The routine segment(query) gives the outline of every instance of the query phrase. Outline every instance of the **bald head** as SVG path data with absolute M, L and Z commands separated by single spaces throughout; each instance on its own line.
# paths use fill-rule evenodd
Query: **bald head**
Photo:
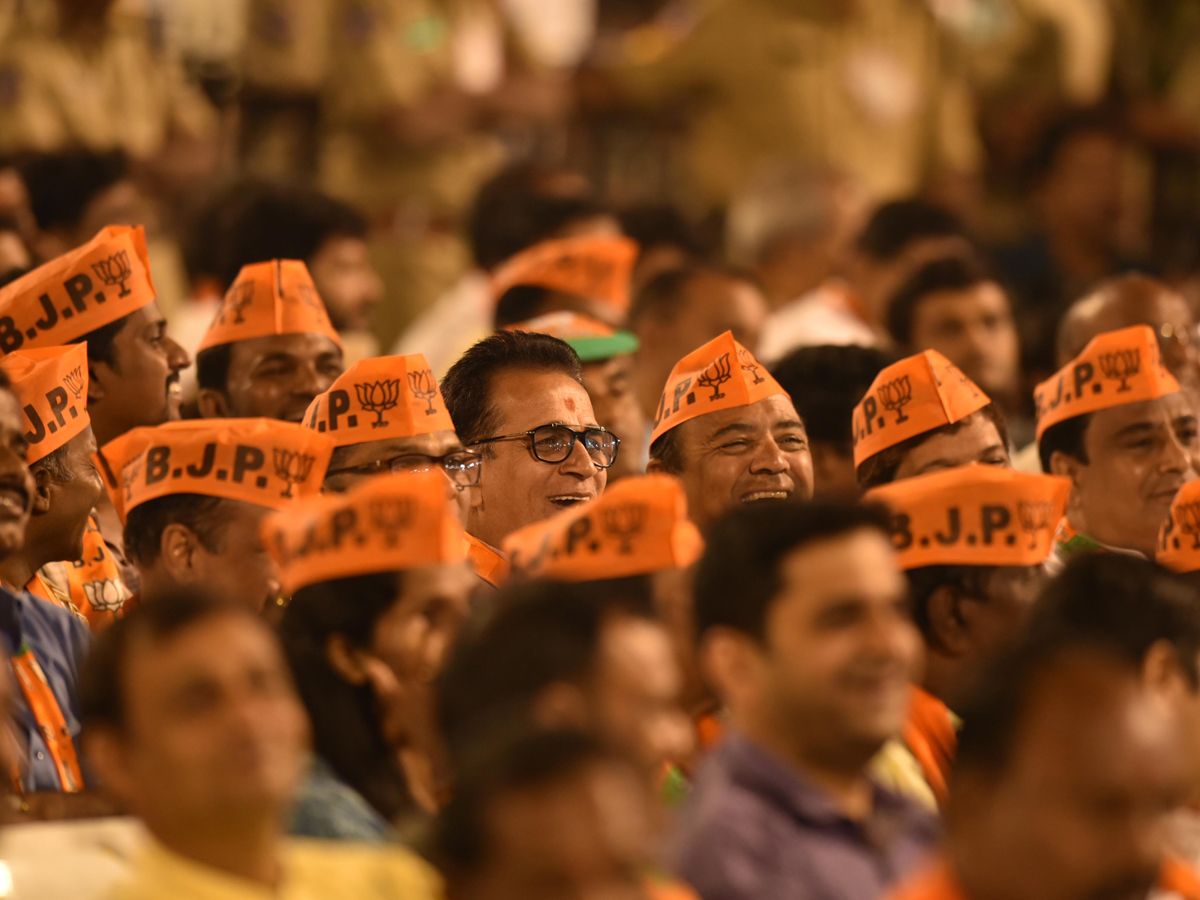
M 1119 277 L 1105 282 L 1070 307 L 1060 323 L 1056 350 L 1058 366 L 1065 365 L 1081 352 L 1090 340 L 1102 333 L 1139 325 L 1149 325 L 1161 338 L 1171 338 L 1179 331 L 1185 332 L 1190 339 L 1196 324 L 1186 300 L 1166 284 L 1143 275 L 1132 274 Z

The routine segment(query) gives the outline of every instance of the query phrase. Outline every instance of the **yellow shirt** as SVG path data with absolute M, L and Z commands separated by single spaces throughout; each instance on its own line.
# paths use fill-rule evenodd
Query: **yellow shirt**
M 441 882 L 435 871 L 409 851 L 396 847 L 377 847 L 336 842 L 290 840 L 285 844 L 283 882 L 277 891 L 187 860 L 154 841 L 148 843 L 128 880 L 115 888 L 109 900 L 341 900 L 395 900 L 441 900 Z

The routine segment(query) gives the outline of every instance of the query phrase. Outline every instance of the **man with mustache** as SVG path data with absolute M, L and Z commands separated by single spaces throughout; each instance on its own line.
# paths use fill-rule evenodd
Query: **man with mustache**
M 886 517 L 878 508 L 774 502 L 737 509 L 712 530 L 696 576 L 696 621 L 702 665 L 728 710 L 731 730 L 700 771 L 693 794 L 679 816 L 668 861 L 707 900 L 826 896 L 833 888 L 845 900 L 870 900 L 918 863 L 936 838 L 933 818 L 910 801 L 877 786 L 866 773 L 869 762 L 902 727 L 908 707 L 909 684 L 921 665 L 921 640 L 910 614 L 907 585 L 897 563 Z
M 813 491 L 812 461 L 805 427 L 786 392 L 731 332 L 726 332 L 681 359 L 672 371 L 659 402 L 652 430 L 648 474 L 672 474 L 684 484 L 690 517 L 702 531 L 737 505 L 768 499 L 811 499 Z
M 1193 403 L 1162 364 L 1156 333 L 1145 325 L 1101 334 L 1089 342 L 1076 358 L 1035 390 L 1039 453 L 1044 471 L 1071 479 L 1072 489 L 1058 539 L 1060 556 L 1105 549 L 1133 551 L 1154 559 L 1160 527 L 1168 516 L 1172 500 L 1180 487 L 1200 476 L 1200 437 Z
M 300 423 L 311 402 L 343 372 L 342 346 L 304 262 L 293 260 L 273 260 L 244 266 L 227 293 L 220 310 L 201 343 L 197 356 L 198 406 L 202 418 L 230 418 L 261 417 Z

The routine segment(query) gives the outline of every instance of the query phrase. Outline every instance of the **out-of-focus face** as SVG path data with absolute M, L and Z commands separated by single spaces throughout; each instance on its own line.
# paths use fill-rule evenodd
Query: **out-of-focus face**
M 325 334 L 302 334 L 276 335 L 249 339 L 232 344 L 224 393 L 207 388 L 200 391 L 199 404 L 202 417 L 262 417 L 299 423 L 315 396 L 327 390 L 343 372 L 343 361 L 341 349 Z
M 93 458 L 96 451 L 96 442 L 90 426 L 66 444 L 66 466 L 71 475 L 67 482 L 58 482 L 47 470 L 35 474 L 35 480 L 41 483 L 45 492 L 45 514 L 39 517 L 37 532 L 39 539 L 56 560 L 71 561 L 80 559 L 83 553 L 83 539 L 90 514 L 102 495 L 104 489 L 102 480 Z
M 281 594 L 281 588 L 276 569 L 260 536 L 260 522 L 272 511 L 268 508 L 240 501 L 223 499 L 222 504 L 227 506 L 228 525 L 220 537 L 217 552 L 210 552 L 199 542 L 193 550 L 187 577 L 189 586 L 205 590 L 255 612 L 263 610 Z
M 813 492 L 813 471 L 806 431 L 788 396 L 774 395 L 747 406 L 717 411 L 681 423 L 675 430 L 683 466 L 678 476 L 683 483 L 687 497 L 689 517 L 703 530 L 737 504 L 774 499 L 811 499 Z M 658 471 L 662 468 L 653 460 L 649 470 Z
M 469 448 L 485 454 L 479 487 L 472 488 L 467 530 L 484 542 L 498 548 L 506 535 L 526 525 L 543 520 L 560 511 L 597 498 L 607 483 L 607 471 L 594 463 L 579 438 L 567 459 L 560 463 L 546 463 L 535 457 L 530 437 L 518 437 Z M 503 371 L 492 377 L 489 394 L 498 417 L 494 436 L 522 433 L 555 422 L 577 430 L 598 426 L 587 391 L 565 373 L 521 369 Z
M 1105 545 L 1141 551 L 1153 560 L 1159 531 L 1169 512 L 1171 503 L 1180 486 L 1200 476 L 1200 440 L 1195 413 L 1182 391 L 1162 398 L 1121 405 L 1093 413 L 1083 437 L 1087 464 L 1056 452 L 1051 459 L 1052 472 L 1072 478 L 1073 486 L 1068 505 L 1068 516 L 1077 529 Z
M 1115 248 L 1121 201 L 1123 157 L 1124 147 L 1113 136 L 1100 132 L 1080 134 L 1063 144 L 1058 151 L 1058 157 L 1042 188 L 1039 205 L 1043 218 L 1086 239 L 1099 249 L 1110 252 Z
M 282 813 L 300 780 L 308 743 L 307 719 L 293 688 L 287 666 L 274 637 L 266 625 L 242 611 L 232 610 L 205 618 L 160 641 L 143 635 L 133 641 L 120 677 L 127 725 L 121 734 L 97 733 L 93 756 L 104 782 L 158 834 L 218 833 L 229 824 L 269 819 Z
M 384 283 L 371 262 L 367 242 L 361 238 L 348 236 L 333 236 L 324 242 L 307 262 L 314 283 L 335 328 L 340 331 L 366 330 L 370 328 L 372 311 L 384 297 Z
M 858 497 L 861 492 L 857 480 L 852 449 L 828 442 L 810 440 L 810 451 L 812 458 L 814 477 L 814 497 L 819 499 L 840 500 L 852 500 Z
M 114 365 L 90 360 L 89 410 L 99 443 L 103 444 L 135 427 L 154 426 L 179 419 L 181 396 L 179 373 L 191 363 L 188 353 L 167 335 L 167 323 L 155 301 L 128 315 L 123 326 L 114 339 Z
M 1011 467 L 1009 452 L 994 422 L 979 411 L 968 416 L 957 430 L 948 430 L 935 434 L 908 452 L 896 470 L 895 481 L 928 473 L 975 463 L 1007 468 Z
M 27 270 L 31 268 L 33 263 L 30 253 L 18 232 L 10 230 L 0 230 L 0 277 L 10 272 Z
M 634 356 L 623 355 L 602 362 L 586 363 L 583 367 L 583 382 L 591 400 L 597 421 L 620 438 L 623 444 L 616 461 L 607 474 L 610 482 L 625 476 L 641 474 L 641 448 L 645 432 L 645 421 L 637 402 L 634 381 Z
M 1010 758 L 998 774 L 970 772 L 958 782 L 959 802 L 949 815 L 948 844 L 966 890 L 986 888 L 988 896 L 1044 900 L 1143 900 L 1155 886 L 1167 848 L 1170 817 L 1186 800 L 1185 762 L 1176 721 L 1161 698 L 1151 697 L 1138 685 L 1136 675 L 1103 658 L 1079 659 L 1042 676 L 1015 735 Z
M 973 248 L 966 238 L 956 235 L 932 235 L 910 241 L 894 259 L 878 260 L 860 252 L 852 253 L 848 266 L 850 282 L 867 310 L 877 322 L 885 319 L 887 306 L 904 283 L 922 267 L 936 260 L 974 253 Z
M 940 352 L 992 397 L 1014 398 L 1019 388 L 1019 349 L 1018 336 L 1009 301 L 1002 288 L 994 282 L 986 282 L 961 291 L 942 291 L 926 296 L 917 304 L 912 316 L 911 341 L 914 352 L 931 349 Z
M 24 436 L 26 429 L 21 406 L 11 390 L 0 389 L 0 561 L 22 547 L 31 511 L 34 483 L 25 461 L 28 445 Z
M 650 797 L 645 783 L 629 766 L 600 762 L 545 787 L 505 793 L 483 815 L 487 845 L 482 866 L 461 878 L 451 876 L 446 894 L 453 900 L 598 900 L 644 900 L 643 872 L 648 868 L 654 843 L 654 821 Z

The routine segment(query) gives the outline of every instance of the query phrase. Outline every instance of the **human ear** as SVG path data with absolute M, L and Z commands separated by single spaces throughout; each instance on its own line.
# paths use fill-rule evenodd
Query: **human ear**
M 197 405 L 202 418 L 226 418 L 230 416 L 228 400 L 224 394 L 212 388 L 199 389 L 197 400 Z
M 51 506 L 50 492 L 52 479 L 48 470 L 41 466 L 30 466 L 30 472 L 33 478 L 34 486 L 31 508 L 32 515 L 44 515 L 50 510 Z

